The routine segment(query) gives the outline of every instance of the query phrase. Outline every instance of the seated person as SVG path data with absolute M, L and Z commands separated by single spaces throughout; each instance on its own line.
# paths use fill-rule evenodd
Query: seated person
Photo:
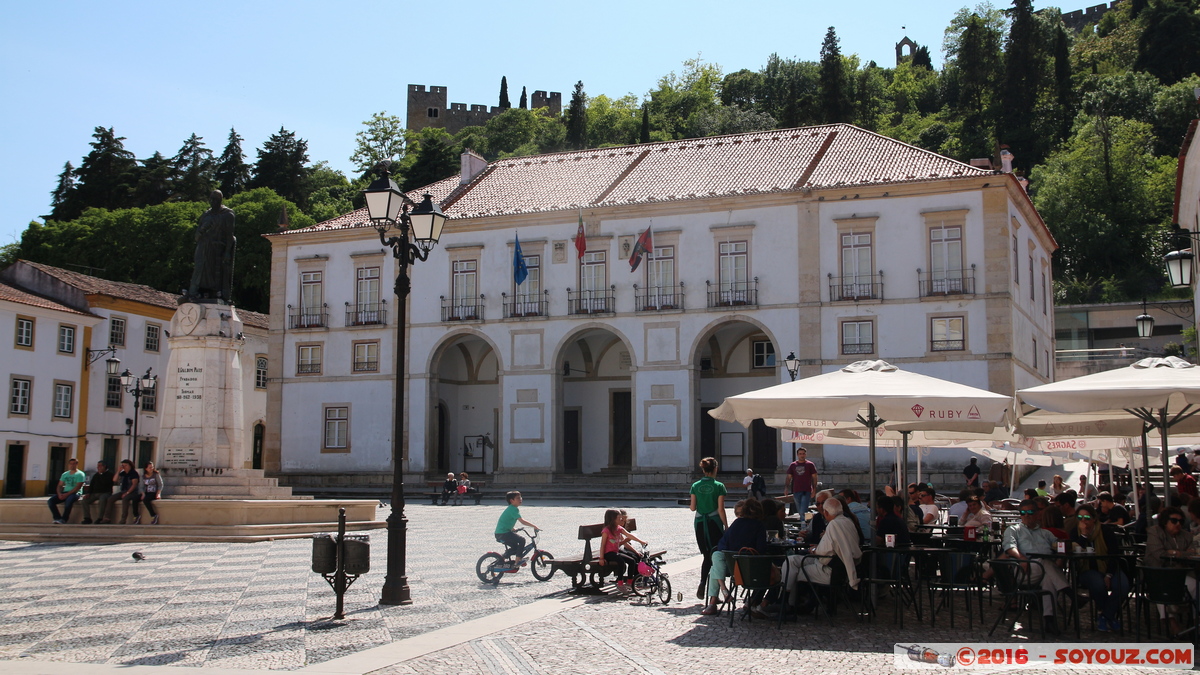
M 1063 517 L 1062 529 L 1070 536 L 1074 536 L 1077 524 L 1076 506 L 1077 496 L 1074 490 L 1069 489 L 1057 495 L 1054 499 L 1054 506 L 1059 510 Z
M 862 555 L 857 532 L 849 518 L 843 517 L 843 505 L 838 499 L 827 499 L 822 508 L 828 523 L 826 531 L 820 542 L 810 554 L 789 556 L 783 573 L 785 583 L 791 591 L 800 581 L 826 585 L 831 582 L 833 572 L 832 565 L 835 557 L 844 565 L 850 587 L 858 589 L 857 565 Z
M 1098 500 L 1100 522 L 1104 524 L 1126 525 L 1129 521 L 1129 513 L 1124 507 L 1115 503 L 1113 495 L 1106 491 L 1099 493 Z
M 1037 509 L 1037 517 L 1042 528 L 1047 530 L 1058 539 L 1063 540 L 1068 539 L 1068 534 L 1063 526 L 1064 522 L 1064 518 L 1061 511 L 1055 507 L 1053 508 L 1048 505 L 1044 508 Z M 1038 498 L 1041 500 L 1046 498 Z
M 902 499 L 886 497 L 876 499 L 877 516 L 878 516 L 875 528 L 874 542 L 875 546 L 885 546 L 887 534 L 895 535 L 895 547 L 911 547 L 911 539 L 901 511 L 903 507 Z
M 1089 502 L 1095 500 L 1098 494 L 1096 487 L 1089 483 L 1087 475 L 1080 476 L 1080 488 L 1077 495 L 1084 500 Z
M 1077 563 L 1079 585 L 1088 589 L 1090 596 L 1097 604 L 1100 614 L 1096 628 L 1102 632 L 1121 630 L 1120 609 L 1130 588 L 1130 580 L 1116 560 L 1091 560 L 1080 559 Z M 1085 504 L 1076 509 L 1077 529 L 1069 541 L 1084 550 L 1091 549 L 1098 555 L 1119 554 L 1119 543 L 1115 535 L 1104 532 L 1099 522 L 1095 507 Z
M 949 507 L 948 512 L 949 517 L 957 519 L 957 521 L 960 525 L 966 511 L 967 506 L 966 502 L 973 494 L 973 488 L 964 488 L 958 495 L 959 499 Z
M 1003 480 L 996 480 L 991 486 L 985 495 L 985 501 L 989 503 L 996 502 L 1006 499 L 1010 496 L 1011 492 L 1005 485 Z
M 827 521 L 822 506 L 826 500 L 830 499 L 833 495 L 832 490 L 823 490 L 816 493 L 815 500 L 817 510 L 810 521 L 808 531 L 801 535 L 808 544 L 813 545 L 819 542 L 824 533 L 827 526 Z
M 761 504 L 757 499 L 749 498 L 738 502 L 735 506 L 736 519 L 729 527 L 718 542 L 712 560 L 708 582 L 708 601 L 701 615 L 714 615 L 718 613 L 718 590 L 727 593 L 725 586 L 725 577 L 731 573 L 733 561 L 732 555 L 744 548 L 750 548 L 761 553 L 767 551 L 766 530 L 761 520 L 763 514 Z
M 1031 501 L 1035 501 L 1039 495 L 1037 494 L 1037 490 L 1034 488 L 1026 488 L 1023 493 L 1023 498 Z M 1035 505 L 1036 508 L 1036 502 Z
M 870 528 L 869 518 L 867 518 L 868 522 L 864 525 L 862 519 L 857 515 L 859 511 L 863 512 L 864 519 L 869 511 L 869 506 L 857 501 L 857 494 L 852 490 L 843 490 L 836 498 L 843 503 L 843 517 L 850 518 L 858 536 L 861 545 L 869 540 L 865 532 L 866 528 Z M 848 492 L 854 497 L 854 502 L 846 493 Z
M 923 526 L 937 524 L 940 516 L 940 511 L 935 501 L 935 490 L 931 487 L 927 485 L 921 487 L 918 492 L 920 501 L 919 505 L 922 516 L 921 523 Z M 928 531 L 927 527 L 921 531 Z
M 1193 538 L 1184 530 L 1185 519 L 1182 511 L 1177 507 L 1168 507 L 1157 516 L 1157 523 L 1147 527 L 1146 553 L 1142 562 L 1149 567 L 1167 567 L 1168 563 L 1166 557 L 1185 554 L 1191 546 Z M 1185 607 L 1171 606 L 1170 629 L 1173 634 L 1179 634 L 1178 613 L 1186 611 Z M 1194 598 L 1196 591 L 1196 582 L 1194 573 L 1189 572 L 1186 581 L 1188 591 Z M 1168 618 L 1167 606 L 1158 605 L 1159 619 Z
M 441 504 L 446 505 L 451 497 L 457 496 L 458 483 L 454 473 L 450 471 L 447 475 L 441 490 Z
M 1198 497 L 1197 490 L 1197 480 L 1178 466 L 1172 466 L 1170 472 L 1171 477 L 1176 483 L 1176 487 L 1177 491 L 1180 496 L 1185 496 L 1189 501 Z
M 963 528 L 974 527 L 978 529 L 986 528 L 990 528 L 992 521 L 992 516 L 990 512 L 978 497 L 972 496 L 966 500 L 966 514 L 960 519 L 959 523 Z
M 763 511 L 763 517 L 762 522 L 766 531 L 777 531 L 780 538 L 785 538 L 786 531 L 780 516 L 784 506 L 774 499 L 769 498 L 760 501 Z
M 1021 519 L 1019 523 L 1009 526 L 1003 534 L 1001 550 L 1003 557 L 1020 560 L 1028 560 L 1030 555 L 1044 555 L 1054 553 L 1057 539 L 1048 531 L 1040 527 L 1038 516 L 1033 500 L 1021 500 L 1019 507 Z M 1051 595 L 1043 597 L 1043 615 L 1047 631 L 1053 634 L 1058 634 L 1059 630 L 1054 617 L 1057 593 L 1070 587 L 1063 573 L 1051 559 L 1045 559 L 1039 564 L 1026 563 L 1024 567 L 1028 570 L 1030 582 L 1038 584 L 1044 590 L 1049 591 Z

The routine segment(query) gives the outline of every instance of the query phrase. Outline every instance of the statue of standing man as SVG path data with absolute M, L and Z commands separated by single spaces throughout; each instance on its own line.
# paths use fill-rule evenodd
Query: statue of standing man
M 196 232 L 196 247 L 194 257 L 194 271 L 184 300 L 192 302 L 201 302 L 215 299 L 230 303 L 235 244 L 234 228 L 235 222 L 235 212 L 222 204 L 223 195 L 218 189 L 210 192 L 210 208 L 200 216 Z

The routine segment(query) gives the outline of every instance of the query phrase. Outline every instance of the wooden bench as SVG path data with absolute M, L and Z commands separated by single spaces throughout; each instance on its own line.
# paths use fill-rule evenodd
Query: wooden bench
M 471 481 L 471 487 L 475 491 L 469 492 L 462 496 L 465 499 L 473 499 L 475 505 L 480 505 L 483 494 L 482 488 L 487 484 L 483 481 Z M 425 494 L 431 499 L 431 505 L 437 505 L 442 496 L 441 488 L 445 481 L 439 482 L 427 481 L 426 486 L 434 490 Z M 452 495 L 449 499 L 453 499 Z
M 600 565 L 593 553 L 591 541 L 600 537 L 605 526 L 601 524 L 579 526 L 578 539 L 585 542 L 583 553 L 578 556 L 556 558 L 550 561 L 554 570 L 559 570 L 572 577 L 572 590 L 568 593 L 578 595 L 607 595 L 601 588 L 605 578 L 611 574 L 613 569 L 612 565 Z M 630 532 L 636 531 L 636 519 L 629 518 L 624 528 Z M 648 552 L 649 558 L 660 558 L 665 555 L 666 550 Z

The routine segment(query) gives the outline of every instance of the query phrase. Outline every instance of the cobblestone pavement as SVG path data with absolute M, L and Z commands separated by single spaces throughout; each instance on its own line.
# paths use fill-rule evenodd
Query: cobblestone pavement
M 909 620 L 904 631 L 892 625 L 890 605 L 875 622 L 859 622 L 852 612 L 843 612 L 831 622 L 807 617 L 778 631 L 773 623 L 736 621 L 730 629 L 727 616 L 702 617 L 694 593 L 699 577 L 689 511 L 678 507 L 632 507 L 642 537 L 669 551 L 668 561 L 678 561 L 672 581 L 685 600 L 648 605 L 615 596 L 591 598 L 558 611 L 570 580 L 560 576 L 541 584 L 525 571 L 504 578 L 497 588 L 479 583 L 473 572 L 478 555 L 497 547 L 490 533 L 500 509 L 495 505 L 455 507 L 409 506 L 408 572 L 414 603 L 406 607 L 380 607 L 377 603 L 384 576 L 386 535 L 372 531 L 373 569 L 346 594 L 346 621 L 330 622 L 335 600 L 325 581 L 309 571 L 311 544 L 307 539 L 248 544 L 59 545 L 0 542 L 0 660 L 5 671 L 34 672 L 38 663 L 69 661 L 77 674 L 89 670 L 84 664 L 262 669 L 343 668 L 341 672 L 412 673 L 692 673 L 699 669 L 725 672 L 894 673 L 893 643 L 1026 641 L 1025 634 L 986 636 L 995 610 L 989 608 L 987 625 L 967 629 L 961 613 L 954 631 L 941 615 L 936 629 Z M 526 518 L 545 528 L 542 547 L 561 556 L 578 552 L 577 525 L 601 521 L 602 507 L 528 504 L 521 509 Z M 1083 642 L 1111 642 L 1118 638 L 1086 631 Z M 432 647 L 405 651 L 412 639 L 432 642 Z M 453 632 L 465 625 L 476 625 L 476 633 L 462 637 Z M 133 551 L 144 552 L 145 562 L 133 562 Z M 550 603 L 554 614 L 533 611 Z
M 75 662 L 251 668 L 294 669 L 522 605 L 567 589 L 570 580 L 558 575 L 546 583 L 537 582 L 527 571 L 505 577 L 498 588 L 480 584 L 473 569 L 479 555 L 498 546 L 491 533 L 501 509 L 499 505 L 436 506 L 409 504 L 408 573 L 414 604 L 404 607 L 378 606 L 386 565 L 386 531 L 371 531 L 372 570 L 350 588 L 345 600 L 347 621 L 330 623 L 336 599 L 324 579 L 310 572 L 311 543 L 308 539 L 239 544 L 160 543 L 156 544 L 68 545 L 0 542 L 0 659 L 23 658 Z M 544 528 L 541 547 L 563 555 L 582 551 L 576 527 L 603 521 L 603 508 L 594 506 L 545 506 L 529 501 L 521 509 L 526 518 Z M 668 560 L 695 555 L 690 512 L 679 507 L 634 508 L 630 512 L 639 522 L 641 537 L 669 549 Z M 131 558 L 135 550 L 146 555 L 140 564 Z M 380 508 L 379 519 L 387 518 L 388 509 Z

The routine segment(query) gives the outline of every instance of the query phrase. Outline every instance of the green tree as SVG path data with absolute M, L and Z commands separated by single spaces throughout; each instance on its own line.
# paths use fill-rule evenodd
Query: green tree
M 934 69 L 930 53 L 928 47 L 924 46 L 918 46 L 913 52 L 911 61 L 914 66 L 924 68 L 930 70 Z
M 533 111 L 518 108 L 507 110 L 488 120 L 484 128 L 485 138 L 485 146 L 478 149 L 490 160 L 514 154 L 518 148 L 535 143 L 538 132 L 538 115 Z
M 171 199 L 175 201 L 206 201 L 215 183 L 215 162 L 212 151 L 205 146 L 202 138 L 193 133 L 171 160 L 175 173 L 174 180 L 171 186 Z
M 307 213 L 317 222 L 322 222 L 349 212 L 366 203 L 361 196 L 361 192 L 369 183 L 372 177 L 368 175 L 361 176 L 355 183 L 351 183 L 343 173 L 334 169 L 325 160 L 314 164 L 310 171 L 310 179 L 311 191 Z
M 1026 173 L 1032 165 L 1040 160 L 1044 144 L 1037 132 L 1038 101 L 1045 82 L 1045 55 L 1038 23 L 1033 13 L 1031 0 L 1013 0 L 1011 13 L 1012 21 L 1005 47 L 1004 72 L 1003 83 L 999 91 L 998 140 L 1009 145 L 1016 156 L 1015 164 Z
M 1151 0 L 1141 16 L 1145 26 L 1138 42 L 1137 68 L 1148 71 L 1167 84 L 1172 84 L 1192 74 L 1200 73 L 1200 13 L 1194 0 Z
M 1191 120 L 1197 117 L 1197 105 L 1195 91 L 1200 88 L 1200 75 L 1193 75 L 1172 85 L 1160 89 L 1154 94 L 1152 123 L 1157 140 L 1156 155 L 1174 157 L 1178 156 L 1184 136 Z
M 874 130 L 878 128 L 882 116 L 887 106 L 887 81 L 884 75 L 884 70 L 871 61 L 855 73 L 856 82 L 855 91 L 856 95 L 854 124 L 869 130 Z
M 818 103 L 821 99 L 819 80 L 820 67 L 816 62 L 785 59 L 773 53 L 762 70 L 762 86 L 757 95 L 757 109 L 770 115 L 783 127 L 794 127 L 820 123 L 822 119 Z
M 123 143 L 126 137 L 116 137 L 113 128 L 99 126 L 94 129 L 94 141 L 90 143 L 92 150 L 85 157 L 75 173 L 76 180 L 74 210 L 55 215 L 69 219 L 76 217 L 87 207 L 106 208 L 126 208 L 134 205 L 134 190 L 139 178 L 139 166 L 132 152 L 125 149 Z
M 238 306 L 261 312 L 269 312 L 271 251 L 270 242 L 261 235 L 277 231 L 280 210 L 287 209 L 293 229 L 306 227 L 315 223 L 313 219 L 299 210 L 298 205 L 267 189 L 259 188 L 240 193 L 226 202 L 237 214 L 235 233 L 237 240 L 233 294 L 234 301 Z
M 506 110 L 512 108 L 508 93 L 508 88 L 506 76 L 502 76 L 499 97 L 499 109 Z
M 416 148 L 413 164 L 407 170 L 401 185 L 403 190 L 412 191 L 456 174 L 460 168 L 459 157 L 455 150 L 454 138 L 444 128 L 428 127 L 417 132 L 411 141 Z M 501 114 L 514 112 L 511 110 Z
M 957 156 L 961 159 L 992 156 L 994 146 L 992 131 L 996 128 L 995 91 L 1002 77 L 1002 45 L 1004 21 L 1001 14 L 989 5 L 983 5 L 974 12 L 960 10 L 946 31 L 944 47 L 947 60 L 943 79 L 956 81 L 957 89 L 952 108 L 960 121 L 953 133 Z
M 659 79 L 657 88 L 649 92 L 649 107 L 652 127 L 656 130 L 653 135 L 659 135 L 664 140 L 688 137 L 690 120 L 692 116 L 709 110 L 719 104 L 723 76 L 719 65 L 706 63 L 698 56 L 684 61 L 682 73 L 677 75 L 674 71 Z
M 1054 256 L 1055 276 L 1069 302 L 1114 301 L 1136 299 L 1157 290 L 1163 282 L 1161 234 L 1170 222 L 1176 159 L 1153 156 L 1154 139 L 1149 124 L 1115 117 L 1081 117 L 1073 136 L 1032 173 L 1032 184 L 1037 187 L 1033 200 L 1061 246 Z
M 76 207 L 70 203 L 75 199 L 75 187 L 76 183 L 75 170 L 70 161 L 65 163 L 63 171 L 58 176 L 55 187 L 51 194 L 51 218 L 62 218 L 65 213 L 74 211 Z
M 777 125 L 775 120 L 767 114 L 751 110 L 743 110 L 737 106 L 719 106 L 693 114 L 689 121 L 689 137 L 700 137 L 741 133 L 774 129 Z
M 357 132 L 355 137 L 356 145 L 355 150 L 350 159 L 360 173 L 368 173 L 379 161 L 386 160 L 398 162 L 405 156 L 407 134 L 403 122 L 398 116 L 390 115 L 384 111 L 373 114 L 369 120 L 363 122 L 364 129 Z
M 582 81 L 577 81 L 572 96 L 566 116 L 566 141 L 569 148 L 574 149 L 582 149 L 587 147 L 587 98 Z
M 162 203 L 171 199 L 174 188 L 179 179 L 179 172 L 174 161 L 165 157 L 159 152 L 155 152 L 152 156 L 142 162 L 142 169 L 135 191 L 135 202 L 143 207 Z M 178 199 L 174 201 L 189 201 Z M 204 201 L 198 199 L 190 201 Z
M 231 128 L 227 143 L 217 163 L 215 178 L 219 188 L 223 194 L 227 198 L 245 190 L 249 186 L 251 175 L 250 167 L 245 163 L 245 156 L 241 148 L 242 139 L 235 129 Z
M 641 110 L 641 121 L 638 140 L 639 143 L 647 143 L 651 141 L 650 128 L 649 109 L 647 105 L 643 103 Z
M 824 38 L 820 52 L 819 84 L 821 120 L 826 123 L 847 122 L 853 120 L 852 100 L 846 75 L 846 67 L 840 51 L 839 40 L 834 27 L 830 25 Z
M 301 210 L 306 209 L 309 189 L 309 176 L 307 146 L 307 141 L 296 137 L 295 133 L 282 128 L 276 133 L 271 135 L 257 152 L 258 156 L 251 185 L 253 188 L 265 187 L 272 189 L 279 195 L 300 206 Z
M 640 114 L 638 99 L 632 93 L 617 99 L 612 99 L 602 94 L 589 99 L 587 113 L 587 147 L 595 148 L 599 147 L 630 144 L 636 141 L 639 134 Z
M 734 105 L 747 109 L 753 109 L 759 104 L 759 94 L 763 86 L 763 74 L 746 69 L 743 69 L 729 74 L 724 77 L 721 88 L 721 103 L 726 106 Z
M 519 101 L 519 107 L 523 109 L 528 109 L 528 100 L 527 96 L 526 87 L 523 85 L 521 95 Z

